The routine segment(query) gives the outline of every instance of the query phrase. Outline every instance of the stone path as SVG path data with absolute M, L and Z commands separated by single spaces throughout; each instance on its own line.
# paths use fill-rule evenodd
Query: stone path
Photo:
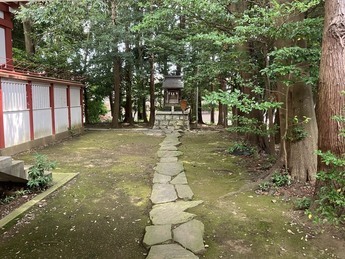
M 205 252 L 204 241 L 203 242 L 204 227 L 203 223 L 195 219 L 196 215 L 184 211 L 188 209 L 197 206 L 204 201 L 192 201 L 194 194 L 189 186 L 183 165 L 177 158 L 183 154 L 177 147 L 182 143 L 178 140 L 181 136 L 180 132 L 174 131 L 170 132 L 166 131 L 166 137 L 160 145 L 160 148 L 157 154 L 160 160 L 155 167 L 151 200 L 154 205 L 150 213 L 150 219 L 153 225 L 147 226 L 143 242 L 146 247 L 150 248 L 147 258 L 151 259 L 194 258 L 198 258 L 198 255 Z

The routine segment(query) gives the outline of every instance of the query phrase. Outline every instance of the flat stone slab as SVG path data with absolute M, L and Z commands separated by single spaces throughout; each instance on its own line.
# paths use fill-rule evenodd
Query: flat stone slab
M 165 184 L 170 182 L 171 180 L 171 176 L 165 175 L 158 173 L 156 173 L 154 174 L 153 183 L 160 183 Z
M 148 226 L 145 228 L 146 232 L 143 241 L 144 245 L 149 246 L 160 244 L 166 242 L 170 240 L 172 240 L 172 236 L 171 225 L 159 225 L 157 226 Z
M 156 204 L 169 202 L 177 200 L 177 195 L 174 186 L 170 184 L 158 184 L 158 183 L 153 185 L 153 189 L 151 194 L 151 198 L 150 198 L 153 203 Z
M 167 139 L 169 140 L 164 140 L 158 145 L 163 146 L 169 145 L 176 146 L 182 145 L 181 144 L 181 142 L 177 139 Z
M 178 151 L 159 151 L 158 150 L 157 155 L 159 158 L 166 157 L 178 157 L 184 154 L 182 153 L 184 152 Z
M 198 201 L 180 201 L 172 202 L 164 204 L 154 205 L 150 213 L 150 219 L 154 225 L 158 225 L 177 224 L 184 223 L 194 218 L 197 215 L 190 213 L 184 211 L 190 208 L 195 207 L 204 202 L 200 200 Z
M 192 200 L 192 199 L 194 195 L 194 194 L 189 185 L 175 185 L 175 188 L 177 192 L 178 197 L 185 200 Z
M 178 161 L 178 157 L 163 157 L 161 158 L 160 159 L 160 163 L 163 163 L 176 162 Z
M 175 185 L 180 184 L 188 184 L 188 182 L 186 176 L 184 172 L 183 172 L 179 174 L 174 178 L 174 179 L 170 181 L 170 183 Z
M 193 259 L 197 259 L 198 257 L 191 252 L 185 249 L 179 245 L 177 244 L 165 244 L 167 245 L 162 245 L 152 246 L 148 255 L 146 258 L 149 259 L 175 259 L 173 258 L 180 259 L 187 259 L 191 258 Z
M 177 175 L 183 171 L 184 170 L 183 163 L 181 162 L 168 162 L 166 163 L 157 163 L 157 165 L 155 168 L 155 170 L 159 173 L 164 175 L 173 176 Z
M 179 243 L 184 247 L 192 251 L 193 253 L 198 254 L 205 252 L 204 241 L 203 243 L 204 228 L 204 224 L 201 222 L 197 220 L 192 220 L 188 222 L 181 225 L 180 226 L 173 230 L 174 241 L 178 242 Z
M 162 145 L 159 150 L 160 151 L 176 151 L 178 150 L 176 146 L 172 145 L 168 144 L 170 145 Z

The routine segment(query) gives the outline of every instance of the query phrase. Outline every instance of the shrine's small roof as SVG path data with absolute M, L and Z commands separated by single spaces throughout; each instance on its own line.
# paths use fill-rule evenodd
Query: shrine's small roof
M 166 75 L 164 78 L 163 84 L 162 87 L 164 89 L 180 89 L 184 88 L 183 82 L 182 80 L 182 76 L 172 75 Z

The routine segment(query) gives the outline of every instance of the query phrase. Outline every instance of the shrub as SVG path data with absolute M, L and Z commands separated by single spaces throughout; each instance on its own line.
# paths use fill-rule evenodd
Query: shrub
M 291 184 L 291 179 L 289 175 L 287 174 L 276 173 L 272 175 L 272 181 L 275 186 L 279 187 L 286 186 Z
M 270 187 L 271 187 L 271 183 L 266 181 L 267 182 L 264 182 L 260 183 L 258 187 L 259 189 L 260 190 L 265 192 L 269 191 Z
M 56 163 L 54 162 L 50 162 L 46 156 L 44 155 L 36 154 L 35 157 L 35 162 L 33 166 L 29 168 L 29 180 L 27 184 L 30 189 L 41 190 L 47 188 L 52 181 L 52 179 L 51 175 L 46 175 L 45 172 L 55 168 L 56 167 Z
M 309 208 L 311 205 L 311 199 L 307 197 L 305 197 L 297 199 L 294 203 L 294 208 L 297 210 L 305 210 L 309 209 Z
M 325 219 L 330 222 L 337 223 L 341 222 L 345 223 L 345 172 L 344 168 L 345 164 L 345 158 L 336 156 L 330 152 L 322 153 L 321 151 L 316 152 L 320 156 L 323 162 L 332 168 L 326 172 L 322 171 L 317 173 L 317 179 L 325 184 L 319 189 L 317 196 L 317 200 L 315 201 L 318 206 L 316 210 L 320 217 Z
M 242 141 L 240 142 L 235 142 L 228 148 L 228 152 L 231 154 L 236 155 L 244 155 L 249 156 L 254 154 L 256 150 L 255 149 L 255 148 Z

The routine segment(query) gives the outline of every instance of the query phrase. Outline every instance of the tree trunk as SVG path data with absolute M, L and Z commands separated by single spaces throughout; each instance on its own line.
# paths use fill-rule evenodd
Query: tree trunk
M 126 65 L 126 96 L 125 115 L 124 122 L 126 122 L 130 124 L 131 125 L 133 125 L 134 121 L 133 116 L 133 106 L 132 108 L 133 103 L 132 98 L 132 61 L 128 59 L 127 58 Z M 130 47 L 128 42 L 127 40 L 125 44 L 126 48 L 126 53 L 130 54 Z
M 215 110 L 214 105 L 211 105 L 210 116 L 210 123 L 213 124 L 215 123 Z M 212 92 L 214 92 L 214 85 L 215 84 L 211 83 L 210 90 Z
M 319 86 L 317 108 L 317 119 L 319 127 L 318 142 L 318 149 L 324 152 L 329 151 L 336 155 L 340 156 L 345 153 L 345 137 L 339 136 L 340 130 L 344 130 L 344 126 L 340 123 L 331 118 L 338 115 L 344 116 L 345 97 L 341 92 L 345 90 L 344 80 L 345 76 L 345 25 L 345 1 L 325 0 L 325 16 L 322 45 L 322 52 L 320 68 Z M 318 170 L 327 172 L 330 168 L 319 160 L 318 166 Z M 317 189 L 326 184 L 317 179 Z
M 120 77 L 121 69 L 121 60 L 119 56 L 116 56 L 114 62 L 114 99 L 112 111 L 113 111 L 113 117 L 112 122 L 111 124 L 113 128 L 117 128 L 121 125 L 119 123 L 120 117 L 120 108 L 121 102 L 120 98 L 121 94 L 120 95 L 121 87 L 121 75 Z
M 121 125 L 119 123 L 120 117 L 121 95 L 121 74 L 120 76 L 121 70 L 121 57 L 120 59 L 118 48 L 116 47 L 114 53 L 113 69 L 114 81 L 114 100 L 112 106 L 112 110 L 113 116 L 111 125 L 113 128 L 117 128 Z M 116 26 L 117 10 L 117 4 L 116 0 L 111 1 L 111 17 L 113 26 Z
M 154 73 L 155 73 L 154 68 L 154 58 L 152 53 L 151 55 L 149 63 L 150 61 L 150 115 L 149 122 L 150 126 L 154 127 L 155 117 L 155 90 Z
M 312 91 L 310 86 L 308 86 L 293 74 L 281 75 L 277 83 L 278 97 L 279 102 L 283 103 L 282 107 L 279 109 L 280 129 L 281 140 L 279 162 L 282 163 L 289 172 L 293 180 L 299 182 L 314 182 L 316 177 L 317 163 L 317 158 L 315 151 L 317 148 L 317 128 Z M 276 48 L 285 48 L 295 46 L 303 48 L 307 47 L 305 41 L 298 39 L 280 39 L 276 41 Z M 286 17 L 282 17 L 280 22 L 296 22 L 303 21 L 304 17 L 304 13 L 293 13 Z M 306 64 L 295 64 L 303 74 L 309 74 Z M 285 60 L 284 65 L 291 65 L 292 60 Z M 280 0 L 281 4 L 291 2 L 291 0 Z M 303 122 L 307 117 L 309 122 Z M 285 82 L 289 82 L 287 86 Z M 299 128 L 299 132 L 295 131 Z
M 202 102 L 201 95 L 201 91 L 199 91 L 198 94 L 199 94 L 198 101 L 198 124 L 204 124 L 202 116 Z
M 34 43 L 32 37 L 32 24 L 30 20 L 26 20 L 24 21 L 23 22 L 24 37 L 25 43 L 25 49 L 27 54 L 30 55 L 34 54 L 35 52 Z
M 292 108 L 290 119 L 291 121 L 295 116 L 301 124 L 297 126 L 302 128 L 308 135 L 300 141 L 292 141 L 290 145 L 290 150 L 288 160 L 288 167 L 293 180 L 299 182 L 315 182 L 316 178 L 317 164 L 317 157 L 315 154 L 315 150 L 317 150 L 317 126 L 313 98 L 312 89 L 303 82 L 296 84 L 291 88 Z M 304 118 L 310 118 L 310 122 L 303 123 Z
M 218 121 L 217 125 L 220 125 L 225 126 L 225 121 L 224 114 L 226 109 L 224 104 L 219 103 L 219 110 Z M 220 87 L 222 91 L 226 91 L 226 82 L 223 76 L 220 75 L 218 79 L 220 84 Z

